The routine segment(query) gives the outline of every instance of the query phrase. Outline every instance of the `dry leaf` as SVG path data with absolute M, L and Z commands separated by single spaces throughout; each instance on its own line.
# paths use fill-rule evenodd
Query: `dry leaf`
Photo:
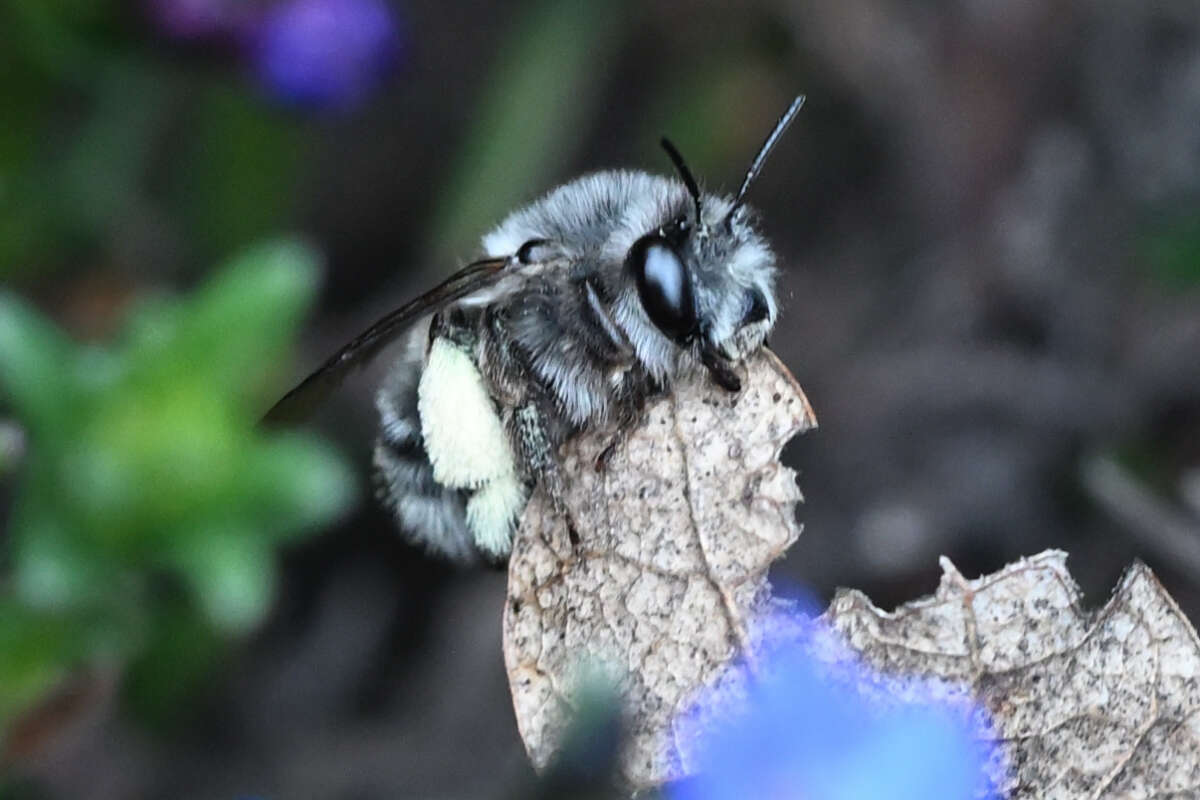
M 793 471 L 778 464 L 779 451 L 794 435 L 815 426 L 815 418 L 797 382 L 774 355 L 765 350 L 744 365 L 742 392 L 730 395 L 701 374 L 648 406 L 643 422 L 628 434 L 600 472 L 593 464 L 611 441 L 600 433 L 576 438 L 562 452 L 567 491 L 561 511 L 538 492 L 525 509 L 509 566 L 508 600 L 504 615 L 504 651 L 519 729 L 535 766 L 544 768 L 555 749 L 579 670 L 597 660 L 620 682 L 631 726 L 622 769 L 631 786 L 654 785 L 686 774 L 670 727 L 698 689 L 713 682 L 746 645 L 746 621 L 770 594 L 765 571 L 799 536 L 794 504 L 801 499 Z
M 569 488 L 561 511 L 539 493 L 526 508 L 510 564 L 503 644 L 519 729 L 536 767 L 544 768 L 554 753 L 581 669 L 600 659 L 621 682 L 631 730 L 621 768 L 630 786 L 645 787 L 693 774 L 692 738 L 721 719 L 692 708 L 698 727 L 684 733 L 672 726 L 702 692 L 718 706 L 740 697 L 741 670 L 726 669 L 739 657 L 754 661 L 749 622 L 781 606 L 772 602 L 765 570 L 799 535 L 792 511 L 800 496 L 792 472 L 778 464 L 779 449 L 795 434 L 816 424 L 803 393 L 774 355 L 764 354 L 748 363 L 743 393 L 732 397 L 700 378 L 654 404 L 601 472 L 594 461 L 610 442 L 601 435 L 579 437 L 563 453 Z M 869 665 L 859 688 L 881 703 L 904 702 L 903 692 L 934 690 L 951 702 L 976 698 L 991 712 L 991 734 L 1000 745 L 991 780 L 1009 798 L 1200 797 L 1200 639 L 1147 567 L 1133 565 L 1104 609 L 1085 613 L 1061 552 L 1050 551 L 976 580 L 967 580 L 944 558 L 942 582 L 934 595 L 884 613 L 859 592 L 842 590 L 821 618 L 827 632 L 805 643 L 815 657 L 831 663 L 854 658 Z
M 1065 566 L 1066 553 L 1049 551 L 977 580 L 965 580 L 947 559 L 942 560 L 944 576 L 934 596 L 910 603 L 889 614 L 876 608 L 860 592 L 841 591 L 823 617 L 868 664 L 887 673 L 945 678 L 976 694 L 989 710 L 1010 767 L 999 782 L 1009 798 L 1179 798 L 1200 796 L 1200 641 L 1191 625 L 1147 567 L 1139 563 L 1129 568 L 1107 605 L 1091 615 L 1081 609 L 1079 592 Z

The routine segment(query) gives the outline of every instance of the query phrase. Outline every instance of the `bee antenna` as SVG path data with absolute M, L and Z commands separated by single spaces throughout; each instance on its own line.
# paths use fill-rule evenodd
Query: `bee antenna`
M 668 138 L 664 137 L 661 140 L 661 145 L 667 153 L 683 181 L 694 202 L 697 228 L 701 225 L 701 197 L 697 183 L 679 151 Z
M 742 206 L 746 192 L 761 170 L 774 147 L 790 125 L 797 114 L 804 104 L 806 99 L 806 95 L 799 95 L 792 102 L 788 108 L 779 119 L 770 133 L 764 141 L 749 167 L 739 190 L 729 211 L 724 219 L 727 225 L 731 223 L 734 213 Z

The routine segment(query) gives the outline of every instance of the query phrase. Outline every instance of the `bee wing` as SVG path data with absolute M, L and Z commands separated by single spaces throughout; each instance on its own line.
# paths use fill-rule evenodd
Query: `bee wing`
M 471 263 L 429 291 L 384 316 L 326 360 L 323 364 L 279 400 L 264 416 L 263 423 L 269 426 L 301 422 L 342 383 L 349 374 L 366 364 L 416 320 L 493 283 L 504 274 L 503 269 L 510 261 L 505 258 L 490 258 Z

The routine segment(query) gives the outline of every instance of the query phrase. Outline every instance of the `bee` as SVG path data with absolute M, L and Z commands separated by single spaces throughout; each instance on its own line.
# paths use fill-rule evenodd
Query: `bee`
M 800 95 L 782 115 L 752 161 L 735 196 L 702 192 L 678 150 L 665 137 L 661 142 L 678 174 L 677 180 L 636 171 L 598 171 L 565 184 L 510 215 L 482 239 L 483 255 L 430 291 L 388 314 L 338 351 L 267 412 L 269 424 L 300 420 L 349 374 L 406 333 L 408 345 L 375 395 L 380 427 L 373 458 L 378 494 L 404 533 L 433 552 L 461 561 L 503 561 L 511 551 L 514 525 L 534 487 L 542 485 L 552 499 L 561 494 L 564 479 L 557 457 L 559 446 L 582 431 L 611 430 L 614 448 L 650 398 L 667 391 L 682 374 L 703 368 L 724 391 L 740 391 L 736 364 L 763 344 L 777 317 L 775 257 L 744 203 L 745 194 L 805 100 Z

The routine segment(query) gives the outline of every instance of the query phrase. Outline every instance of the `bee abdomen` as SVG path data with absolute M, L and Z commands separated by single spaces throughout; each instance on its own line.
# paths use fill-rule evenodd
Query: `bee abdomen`
M 395 369 L 377 393 L 376 402 L 381 424 L 373 458 L 377 493 L 382 503 L 393 512 L 403 533 L 432 552 L 461 561 L 474 561 L 478 557 L 466 519 L 466 498 L 463 492 L 445 487 L 436 482 L 422 436 L 417 407 L 417 383 L 420 367 L 416 364 L 406 364 Z

